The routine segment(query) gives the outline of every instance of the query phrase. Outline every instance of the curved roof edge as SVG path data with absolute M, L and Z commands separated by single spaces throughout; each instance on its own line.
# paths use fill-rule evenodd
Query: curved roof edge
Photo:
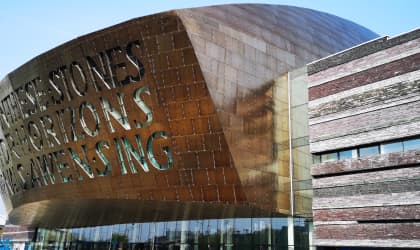
M 311 9 L 309 8 L 293 6 L 285 5 L 259 4 L 224 4 L 222 5 L 214 5 L 192 8 L 177 9 L 165 11 L 143 16 L 134 18 L 94 31 L 90 33 L 80 35 L 75 38 L 58 45 L 30 59 L 16 68 L 12 71 L 7 73 L 2 79 L 8 77 L 17 71 L 21 68 L 56 50 L 58 50 L 71 44 L 79 40 L 83 40 L 96 35 L 103 32 L 114 29 L 114 27 L 119 26 L 123 26 L 141 19 L 147 17 L 165 14 L 172 15 L 177 15 L 181 11 L 192 11 L 209 9 L 211 8 L 224 9 L 235 6 L 245 7 L 248 6 L 258 6 L 271 8 L 273 7 L 288 8 L 300 10 L 307 12 L 311 12 L 320 14 L 330 18 L 341 20 L 358 27 L 368 34 L 373 38 L 378 36 L 377 34 L 363 26 L 352 21 L 329 13 Z

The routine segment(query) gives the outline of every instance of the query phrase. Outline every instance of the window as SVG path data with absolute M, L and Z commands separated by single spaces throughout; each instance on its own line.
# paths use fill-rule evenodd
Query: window
M 379 153 L 379 149 L 378 145 L 373 146 L 365 147 L 359 149 L 359 156 L 361 157 L 374 155 L 378 155 Z
M 334 161 L 338 159 L 337 152 L 331 152 L 333 153 L 322 154 L 321 157 L 321 162 L 323 162 Z
M 409 140 L 403 142 L 404 146 L 404 151 L 412 150 L 416 149 L 420 149 L 420 137 L 419 139 L 415 139 Z
M 369 156 L 372 156 L 380 154 L 386 154 L 390 153 L 407 151 L 416 149 L 420 151 L 420 138 L 415 138 L 402 141 L 397 141 L 381 143 L 376 145 L 367 146 L 358 148 L 354 148 L 338 151 L 321 154 L 313 155 L 313 164 L 339 160 Z
M 313 155 L 313 164 L 321 163 L 321 156 L 319 155 Z
M 403 147 L 402 142 L 392 142 L 394 143 L 389 143 L 381 144 L 381 154 L 384 154 L 396 152 L 401 152 L 403 151 Z
M 353 158 L 357 158 L 357 150 L 353 149 L 349 149 L 351 150 L 347 150 L 339 151 L 339 158 L 340 160 L 345 159 Z

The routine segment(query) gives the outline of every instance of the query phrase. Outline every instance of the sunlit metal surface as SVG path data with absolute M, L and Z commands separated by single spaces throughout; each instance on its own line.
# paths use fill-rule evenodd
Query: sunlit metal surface
M 290 128 L 288 123 L 289 107 L 288 93 L 290 78 L 277 76 L 313 60 L 374 37 L 373 33 L 345 20 L 310 10 L 281 6 L 257 5 L 228 5 L 224 6 L 172 11 L 136 19 L 73 40 L 35 58 L 10 74 L 1 81 L 0 120 L 3 134 L 1 144 L 1 189 L 12 223 L 62 227 L 163 220 L 249 216 L 269 216 L 273 214 L 307 214 L 310 209 L 310 194 L 302 194 L 302 204 L 290 212 L 289 134 Z M 301 181 L 306 175 L 304 170 L 294 170 Z

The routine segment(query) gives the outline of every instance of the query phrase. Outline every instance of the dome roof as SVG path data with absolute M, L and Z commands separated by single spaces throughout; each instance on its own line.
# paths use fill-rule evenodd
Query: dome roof
M 285 93 L 275 92 L 275 78 L 284 73 L 303 66 L 312 61 L 376 37 L 374 33 L 356 24 L 332 15 L 307 9 L 286 6 L 245 4 L 176 10 L 138 18 L 77 38 L 38 56 L 14 71 L 1 81 L 1 124 L 4 137 L 0 148 L 2 195 L 10 212 L 10 223 L 54 227 L 97 225 L 137 221 L 248 216 L 252 214 L 291 213 L 288 192 L 284 186 L 288 181 L 288 165 L 279 164 L 277 148 L 272 145 L 283 139 L 273 127 L 277 115 L 273 100 L 283 98 Z

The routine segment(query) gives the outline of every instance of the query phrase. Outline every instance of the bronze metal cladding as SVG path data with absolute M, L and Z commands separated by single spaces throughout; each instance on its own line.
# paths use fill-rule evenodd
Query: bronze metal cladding
M 139 221 L 267 215 L 272 214 L 293 214 L 298 211 L 291 209 L 287 112 L 288 107 L 287 88 L 280 88 L 273 78 L 313 60 L 374 37 L 373 33 L 346 20 L 309 10 L 282 6 L 256 5 L 229 5 L 223 6 L 172 11 L 136 19 L 75 39 L 35 58 L 8 75 L 1 83 L 0 119 L 3 133 L 1 143 L 1 189 L 3 198 L 9 210 L 10 223 L 57 227 L 80 226 Z M 273 127 L 282 128 L 282 132 L 275 132 Z

